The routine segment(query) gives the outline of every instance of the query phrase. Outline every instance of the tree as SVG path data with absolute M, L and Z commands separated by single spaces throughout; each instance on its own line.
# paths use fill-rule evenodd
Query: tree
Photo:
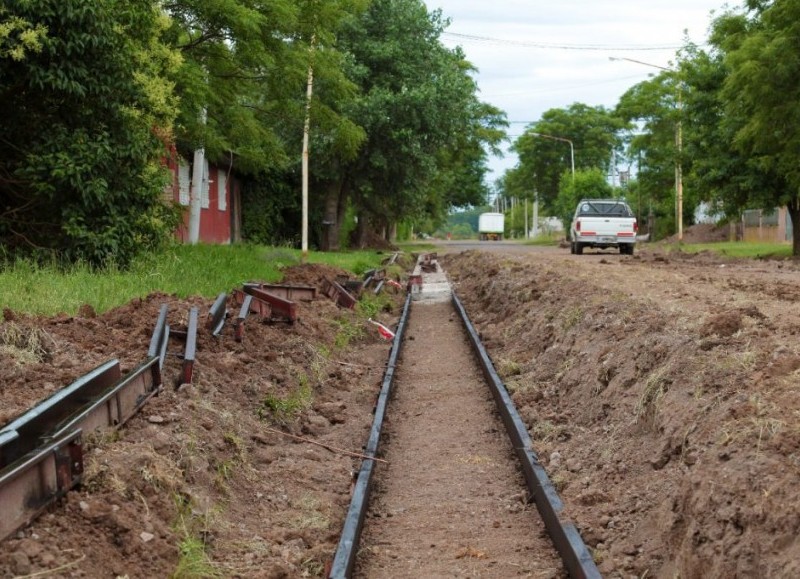
M 676 167 L 679 162 L 685 175 L 689 173 L 692 156 L 677 148 L 677 132 L 681 126 L 684 144 L 694 129 L 693 123 L 685 121 L 685 104 L 691 95 L 684 81 L 684 74 L 675 70 L 666 70 L 634 86 L 623 94 L 615 109 L 615 113 L 633 128 L 627 133 L 628 155 L 637 168 L 636 181 L 639 195 L 648 199 L 649 208 L 653 209 L 660 236 L 675 232 L 676 215 L 675 210 Z M 696 202 L 684 200 L 684 218 L 692 215 Z
M 349 202 L 357 207 L 360 238 L 370 229 L 387 233 L 399 221 L 408 217 L 440 214 L 450 203 L 476 202 L 485 168 L 482 164 L 485 153 L 479 144 L 498 141 L 503 134 L 495 128 L 503 116 L 495 109 L 482 104 L 476 99 L 477 85 L 470 75 L 471 67 L 460 50 L 448 50 L 438 41 L 445 24 L 439 12 L 429 13 L 421 0 L 374 0 L 363 15 L 350 19 L 339 35 L 339 49 L 347 53 L 350 77 L 359 88 L 358 96 L 342 108 L 346 115 L 365 130 L 366 141 L 354 160 L 340 164 L 338 176 L 331 173 L 325 187 L 331 195 L 328 206 L 341 208 Z M 325 214 L 334 229 L 342 224 L 334 214 Z
M 564 109 L 551 109 L 545 112 L 540 120 L 528 126 L 511 148 L 520 156 L 516 173 L 508 185 L 520 184 L 521 190 L 509 189 L 509 194 L 516 197 L 532 198 L 534 190 L 546 209 L 553 209 L 559 190 L 559 185 L 562 172 L 571 166 L 571 151 L 569 142 L 536 136 L 540 134 L 572 141 L 576 169 L 596 168 L 607 173 L 611 164 L 612 151 L 619 150 L 621 143 L 618 133 L 626 125 L 604 106 L 593 107 L 580 103 L 575 103 Z
M 793 255 L 800 255 L 800 165 L 797 160 L 800 149 L 800 88 L 796 80 L 800 74 L 800 61 L 795 57 L 800 51 L 800 2 L 786 0 L 773 2 L 747 1 L 748 14 L 728 14 L 715 21 L 713 40 L 725 54 L 724 62 L 729 72 L 722 88 L 722 96 L 735 150 L 747 157 L 751 166 L 760 172 L 757 189 L 753 180 L 741 184 L 746 192 L 747 203 L 770 207 L 786 205 L 793 224 Z
M 562 173 L 558 196 L 553 205 L 553 214 L 561 220 L 564 226 L 564 231 L 569 232 L 572 219 L 578 203 L 581 199 L 606 199 L 615 197 L 618 193 L 608 182 L 605 173 L 600 169 L 594 168 L 592 169 L 584 169 L 577 171 L 573 179 L 570 172 L 566 171 Z
M 0 151 L 0 239 L 11 252 L 59 251 L 67 257 L 99 264 L 111 260 L 123 265 L 139 250 L 162 241 L 175 224 L 174 216 L 161 200 L 167 176 L 161 164 L 177 107 L 168 77 L 179 58 L 158 40 L 165 23 L 159 9 L 149 0 L 124 1 L 118 0 L 8 0 L 4 6 L 4 19 L 25 23 L 24 30 L 36 31 L 36 41 L 21 54 L 12 50 L 0 50 L 0 116 L 3 126 Z

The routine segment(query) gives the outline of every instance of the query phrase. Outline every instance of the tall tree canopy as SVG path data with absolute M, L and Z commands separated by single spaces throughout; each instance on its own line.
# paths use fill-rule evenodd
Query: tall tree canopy
M 575 103 L 564 109 L 550 109 L 543 114 L 540 120 L 528 126 L 511 148 L 519 155 L 518 165 L 515 169 L 513 178 L 506 186 L 507 193 L 513 196 L 531 199 L 535 190 L 539 199 L 548 209 L 552 210 L 559 192 L 559 185 L 562 173 L 566 170 L 571 170 L 573 151 L 575 170 L 597 168 L 606 173 L 610 167 L 613 152 L 621 147 L 619 132 L 625 124 L 603 106 L 593 107 L 580 103 Z M 516 184 L 521 190 L 514 189 Z
M 357 208 L 361 233 L 369 226 L 377 230 L 386 229 L 404 217 L 438 213 L 450 204 L 479 203 L 483 198 L 482 178 L 486 168 L 482 164 L 486 154 L 479 145 L 498 142 L 503 133 L 496 128 L 504 122 L 501 112 L 478 101 L 476 84 L 470 73 L 472 69 L 460 50 L 448 50 L 438 41 L 445 24 L 439 12 L 429 13 L 421 0 L 374 0 L 364 14 L 349 20 L 339 36 L 339 47 L 350 58 L 349 76 L 359 88 L 359 94 L 343 108 L 347 115 L 365 131 L 366 141 L 353 161 L 343 164 L 337 178 L 323 186 L 328 196 L 326 222 L 333 224 L 329 239 L 336 239 L 335 229 L 341 224 L 342 210 L 348 199 Z
M 769 2 L 752 0 L 746 3 L 748 14 L 727 14 L 716 21 L 713 39 L 723 52 L 729 73 L 723 84 L 722 95 L 725 104 L 726 122 L 732 126 L 733 146 L 740 153 L 744 154 L 761 173 L 757 188 L 747 186 L 747 197 L 750 202 L 787 207 L 793 223 L 793 254 L 800 255 L 800 122 L 800 61 L 797 57 L 800 52 L 800 1 L 790 0 Z

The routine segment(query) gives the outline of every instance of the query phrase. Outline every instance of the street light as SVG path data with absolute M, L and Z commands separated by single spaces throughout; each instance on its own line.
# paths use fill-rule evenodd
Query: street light
M 683 208 L 683 194 L 682 171 L 681 157 L 682 151 L 682 121 L 681 117 L 682 103 L 682 97 L 679 85 L 678 94 L 678 107 L 679 115 L 676 130 L 675 141 L 676 139 L 677 157 L 675 163 L 676 214 L 678 242 L 681 242 L 683 238 L 683 220 L 682 216 Z M 642 65 L 651 67 L 670 72 L 676 72 L 675 69 L 624 57 L 611 57 L 610 55 L 609 60 L 614 61 L 627 61 Z
M 570 139 L 562 137 L 545 134 L 535 132 L 531 132 L 527 134 L 537 137 L 554 140 L 568 143 L 570 147 L 571 169 L 572 182 L 574 186 L 575 178 L 574 148 L 573 143 Z M 534 222 L 534 238 L 538 237 L 538 194 L 535 195 L 533 210 L 534 210 L 533 220 Z
M 574 151 L 573 141 L 562 137 L 539 133 L 531 132 L 530 135 L 537 137 L 555 140 L 559 141 L 566 142 L 570 145 L 571 163 L 571 168 L 572 180 L 574 184 L 575 174 Z

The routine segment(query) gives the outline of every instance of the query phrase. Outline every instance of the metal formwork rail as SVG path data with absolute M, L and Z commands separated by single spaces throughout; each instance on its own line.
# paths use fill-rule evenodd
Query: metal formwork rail
M 488 355 L 460 300 L 453 291 L 452 297 L 453 302 L 467 331 L 469 340 L 477 356 L 484 375 L 489 384 L 498 409 L 521 464 L 528 488 L 531 493 L 547 530 L 571 577 L 580 578 L 601 578 L 600 574 L 589 551 L 574 524 L 567 520 L 563 514 L 563 503 L 533 449 L 531 440 L 527 429 Z
M 281 284 L 270 284 L 258 282 L 249 282 L 243 285 L 246 287 L 255 287 L 265 291 L 270 294 L 289 300 L 296 301 L 313 301 L 317 296 L 317 288 L 313 286 Z
M 159 374 L 158 357 L 153 356 L 126 376 L 108 385 L 107 378 L 119 375 L 119 364 L 115 359 L 101 366 L 15 420 L 4 429 L 3 461 L 0 470 L 0 504 L 3 508 L 3 515 L 0 519 L 0 540 L 32 521 L 49 505 L 61 497 L 81 481 L 83 470 L 83 452 L 82 435 L 118 429 L 161 389 L 156 379 Z
M 371 491 L 371 485 L 375 462 L 373 458 L 377 456 L 381 432 L 393 383 L 396 364 L 401 351 L 403 334 L 407 323 L 412 297 L 408 294 L 396 332 L 374 413 L 374 419 L 364 454 L 367 458 L 363 460 L 356 480 L 351 501 L 330 572 L 330 577 L 338 579 L 351 576 L 355 563 L 356 554 Z

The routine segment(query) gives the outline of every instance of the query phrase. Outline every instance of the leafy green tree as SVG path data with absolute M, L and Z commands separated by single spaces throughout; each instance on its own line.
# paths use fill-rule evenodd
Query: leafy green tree
M 747 1 L 748 14 L 728 14 L 715 21 L 713 40 L 725 55 L 724 63 L 729 72 L 721 88 L 727 126 L 733 137 L 732 144 L 736 151 L 747 157 L 749 166 L 758 170 L 755 180 L 753 171 L 748 171 L 748 179 L 740 184 L 745 191 L 748 204 L 764 207 L 786 206 L 793 224 L 793 255 L 800 255 L 800 165 L 797 160 L 800 149 L 800 85 L 796 82 L 800 74 L 800 61 L 795 56 L 800 53 L 800 2 L 787 0 L 771 2 Z
M 365 130 L 366 140 L 354 161 L 342 163 L 339 176 L 330 180 L 326 188 L 335 200 L 326 205 L 341 208 L 351 202 L 358 210 L 359 237 L 363 239 L 367 229 L 386 233 L 401 219 L 443 214 L 448 205 L 481 202 L 480 185 L 485 170 L 483 149 L 477 145 L 500 140 L 502 134 L 495 126 L 503 121 L 500 112 L 479 102 L 476 97 L 477 87 L 470 73 L 472 69 L 460 50 L 448 50 L 438 41 L 445 24 L 439 12 L 429 13 L 421 0 L 374 0 L 363 15 L 350 19 L 339 35 L 339 48 L 348 54 L 350 65 L 348 73 L 360 90 L 359 95 L 343 108 L 349 118 Z M 340 225 L 335 216 L 325 214 L 334 229 Z
M 124 265 L 138 250 L 162 241 L 175 225 L 174 215 L 161 200 L 167 176 L 161 162 L 177 108 L 168 76 L 180 58 L 158 41 L 166 21 L 157 6 L 149 0 L 124 1 L 118 0 L 7 0 L 3 6 L 5 22 L 25 22 L 24 30 L 35 31 L 36 39 L 21 53 L 12 49 L 0 52 L 0 208 L 0 239 L 10 251 L 61 251 L 66 257 L 98 264 L 111 260 Z
M 592 169 L 584 169 L 577 171 L 573 180 L 570 170 L 562 173 L 558 196 L 553 204 L 553 214 L 561 220 L 564 226 L 564 231 L 569 232 L 572 218 L 578 203 L 582 199 L 605 199 L 617 197 L 620 191 L 615 189 L 608 183 L 605 173 L 600 169 L 594 168 Z
M 571 141 L 576 169 L 596 168 L 607 174 L 611 163 L 612 151 L 621 149 L 621 142 L 619 133 L 625 126 L 624 122 L 603 106 L 593 107 L 580 103 L 575 103 L 564 109 L 550 109 L 543 114 L 540 120 L 528 126 L 511 148 L 519 155 L 518 165 L 506 186 L 511 196 L 531 198 L 534 190 L 546 209 L 552 209 L 558 196 L 562 172 L 571 167 L 572 153 L 569 142 L 551 138 L 557 137 Z
M 675 207 L 676 164 L 680 161 L 684 174 L 689 174 L 691 156 L 677 148 L 677 132 L 681 126 L 684 144 L 694 127 L 693 123 L 685 121 L 685 103 L 692 92 L 683 81 L 683 72 L 668 70 L 653 76 L 648 80 L 637 84 L 623 94 L 615 110 L 617 115 L 636 129 L 627 132 L 628 157 L 637 168 L 636 180 L 640 195 L 648 200 L 648 211 L 651 207 L 661 235 L 674 232 L 676 220 Z M 684 222 L 693 214 L 696 202 L 688 202 L 684 198 Z M 690 191 L 694 191 L 693 187 L 686 187 Z

